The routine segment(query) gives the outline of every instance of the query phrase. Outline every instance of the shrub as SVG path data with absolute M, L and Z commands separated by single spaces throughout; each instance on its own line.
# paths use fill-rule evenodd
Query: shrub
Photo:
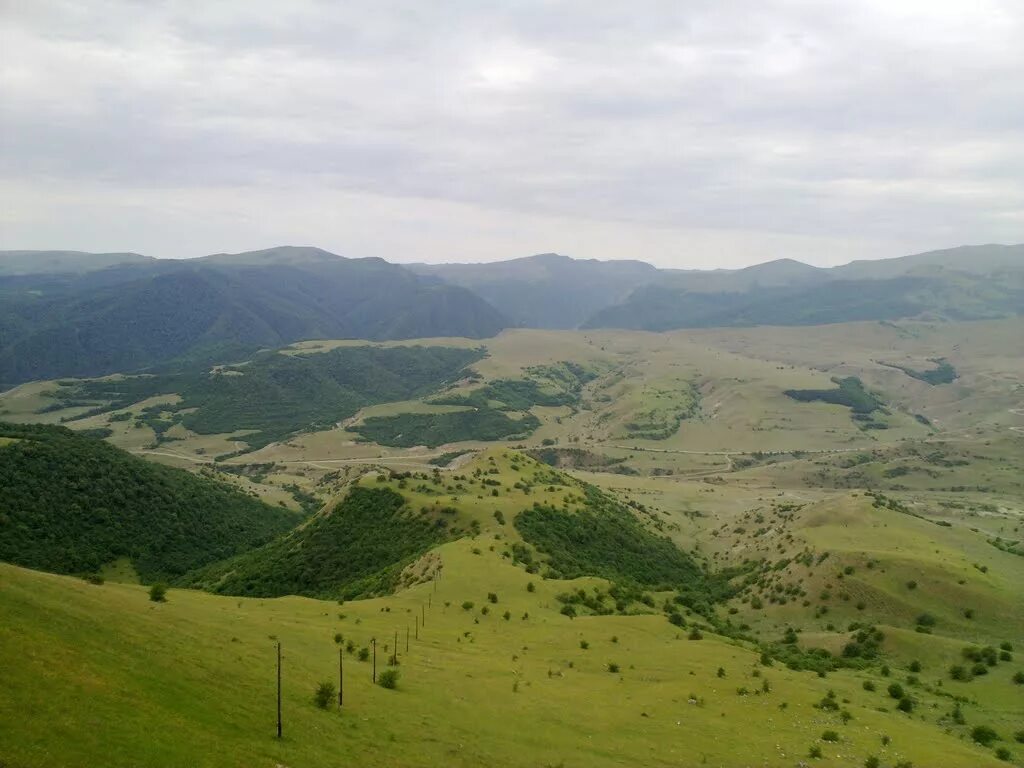
M 498 596 L 492 592 L 488 592 L 487 598 L 490 603 L 495 604 L 498 602 Z
M 936 622 L 935 617 L 927 613 L 923 613 L 917 617 L 916 623 L 920 626 L 929 627 L 935 626 Z
M 864 764 L 865 768 L 879 768 L 880 764 L 879 758 L 876 756 L 870 756 L 866 759 Z
M 1014 737 L 1016 742 L 1020 743 L 1024 743 L 1024 730 L 1020 730 L 1015 733 Z
M 904 696 L 899 702 L 897 706 L 899 710 L 909 714 L 914 708 L 914 702 L 909 696 Z
M 813 745 L 810 749 L 808 753 L 808 757 L 814 759 L 818 759 L 822 758 L 822 748 L 818 745 Z
M 688 640 L 702 640 L 703 636 L 697 627 L 693 627 L 688 635 Z
M 1020 685 L 1024 685 L 1024 671 L 1017 671 L 1014 675 L 1012 679 L 1014 683 Z
M 167 587 L 162 583 L 155 583 L 150 587 L 149 594 L 149 598 L 151 601 L 161 603 L 167 600 L 166 595 Z
M 919 673 L 922 669 L 922 664 L 916 660 L 911 662 L 909 666 L 909 670 L 914 673 Z
M 616 663 L 610 661 L 607 665 L 607 672 L 615 674 L 620 671 L 620 666 Z
M 1005 747 L 1000 747 L 996 749 L 995 754 L 997 758 L 1003 761 L 1009 761 L 1012 756 L 1009 749 Z
M 395 689 L 400 675 L 399 670 L 394 668 L 386 668 L 378 677 L 378 684 L 385 689 Z
M 837 732 L 833 730 L 827 730 L 822 733 L 821 739 L 822 741 L 835 743 L 839 741 L 839 736 Z
M 318 686 L 315 693 L 314 698 L 316 706 L 322 709 L 327 709 L 331 704 L 335 697 L 335 685 L 331 682 L 321 682 Z
M 872 692 L 876 690 L 876 686 L 874 682 L 870 680 L 865 680 L 862 685 L 863 689 L 866 691 Z
M 900 683 L 896 682 L 892 682 L 887 688 L 888 695 L 895 699 L 901 699 L 904 695 L 904 691 Z
M 531 593 L 535 592 L 535 586 L 533 582 L 532 581 L 527 583 L 526 587 L 527 591 Z
M 463 602 L 461 606 L 463 610 L 467 611 L 472 610 L 475 605 L 473 601 L 468 600 Z
M 364 647 L 359 650 L 358 655 L 359 660 L 364 662 L 368 660 L 370 655 L 370 650 L 368 647 Z
M 585 650 L 589 649 L 589 645 L 588 641 L 584 640 L 580 640 L 580 648 L 584 650 Z
M 952 665 L 949 670 L 949 675 L 952 680 L 966 682 L 971 679 L 967 669 L 961 665 Z
M 917 588 L 917 583 L 915 580 L 911 580 L 906 583 L 906 585 L 909 590 L 913 590 Z
M 971 738 L 977 743 L 987 747 L 991 745 L 991 743 L 999 738 L 997 733 L 990 726 L 984 725 L 978 725 L 973 728 L 971 732 Z

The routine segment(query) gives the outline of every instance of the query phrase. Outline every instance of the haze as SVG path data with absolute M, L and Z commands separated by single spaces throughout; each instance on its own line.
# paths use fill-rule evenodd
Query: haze
M 805 2 L 717 0 L 692 3 L 437 3 L 229 3 L 5 2 L 0 10 L 0 202 L 0 248 L 62 248 L 185 257 L 286 243 L 311 243 L 348 256 L 379 256 L 397 262 L 490 261 L 547 251 L 604 259 L 637 258 L 670 267 L 734 267 L 785 256 L 824 266 L 963 244 L 1024 240 L 1024 6 L 1014 0 Z

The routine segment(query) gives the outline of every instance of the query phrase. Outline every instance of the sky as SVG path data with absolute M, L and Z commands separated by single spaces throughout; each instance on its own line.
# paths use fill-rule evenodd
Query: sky
M 522 2 L 349 0 L 340 2 L 0 0 L 0 248 L 136 251 L 159 257 L 187 257 L 284 245 L 315 245 L 346 256 L 379 256 L 395 262 L 493 261 L 549 251 L 597 259 L 636 258 L 669 268 L 737 267 L 787 256 L 821 266 L 966 244 L 1024 242 L 1024 2 L 1016 0 L 720 0 Z

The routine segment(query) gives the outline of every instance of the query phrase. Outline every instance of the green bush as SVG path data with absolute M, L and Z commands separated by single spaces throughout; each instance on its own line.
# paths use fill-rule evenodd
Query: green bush
M 384 670 L 378 676 L 378 685 L 386 689 L 396 689 L 400 674 L 398 669 L 392 667 Z
M 334 700 L 336 692 L 333 682 L 321 682 L 318 686 L 314 695 L 314 699 L 316 706 L 322 709 L 327 709 Z
M 620 669 L 619 664 L 610 661 L 607 665 L 607 671 L 614 674 L 619 673 Z
M 994 729 L 987 725 L 978 725 L 973 728 L 971 732 L 971 737 L 973 741 L 986 747 L 990 746 L 992 742 L 998 739 L 998 735 Z
M 161 583 L 154 583 L 149 590 L 149 599 L 154 602 L 166 602 L 167 598 L 166 597 L 167 588 L 165 584 Z
M 887 688 L 888 695 L 892 698 L 896 699 L 900 699 L 904 697 L 904 690 L 900 683 L 896 682 L 892 682 Z
M 839 741 L 839 737 L 838 733 L 834 730 L 825 730 L 822 735 L 821 738 L 822 741 L 834 743 Z

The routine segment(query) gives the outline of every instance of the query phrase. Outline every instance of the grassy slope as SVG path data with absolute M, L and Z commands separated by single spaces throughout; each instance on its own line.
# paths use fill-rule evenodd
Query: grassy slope
M 825 682 L 810 674 L 766 669 L 772 692 L 738 697 L 736 687 L 758 688 L 756 654 L 712 638 L 691 642 L 659 616 L 568 618 L 555 614 L 553 595 L 564 583 L 541 583 L 536 594 L 525 591 L 529 576 L 488 551 L 473 555 L 469 540 L 443 546 L 444 578 L 388 598 L 338 605 L 305 599 L 243 600 L 172 589 L 167 605 L 151 604 L 140 586 L 96 585 L 0 565 L 0 643 L 5 657 L 22 659 L 6 676 L 7 695 L 0 701 L 0 751 L 15 765 L 194 765 L 198 766 L 359 765 L 621 765 L 738 764 L 792 765 L 828 727 L 842 732 L 840 744 L 823 744 L 826 765 L 861 764 L 866 754 L 880 754 L 887 763 L 909 758 L 917 765 L 978 766 L 997 764 L 988 754 L 913 717 L 876 712 L 885 695 L 863 692 L 856 673 L 836 673 Z M 400 688 L 392 693 L 371 685 L 369 665 L 348 657 L 344 712 L 315 710 L 311 698 L 316 683 L 336 676 L 335 631 L 363 646 L 376 634 L 382 644 L 406 627 L 429 598 L 425 630 L 402 660 Z M 274 637 L 285 647 L 284 704 L 285 740 L 274 740 Z M 850 726 L 810 706 L 832 687 L 855 716 Z M 500 601 L 487 617 L 458 608 L 464 599 L 484 604 L 487 591 L 497 592 Z M 619 675 L 604 670 L 610 660 L 623 665 Z M 894 743 L 882 748 L 881 734 L 891 734 Z M 506 608 L 514 615 L 508 623 L 497 614 Z M 725 680 L 714 676 L 719 665 L 728 670 Z

